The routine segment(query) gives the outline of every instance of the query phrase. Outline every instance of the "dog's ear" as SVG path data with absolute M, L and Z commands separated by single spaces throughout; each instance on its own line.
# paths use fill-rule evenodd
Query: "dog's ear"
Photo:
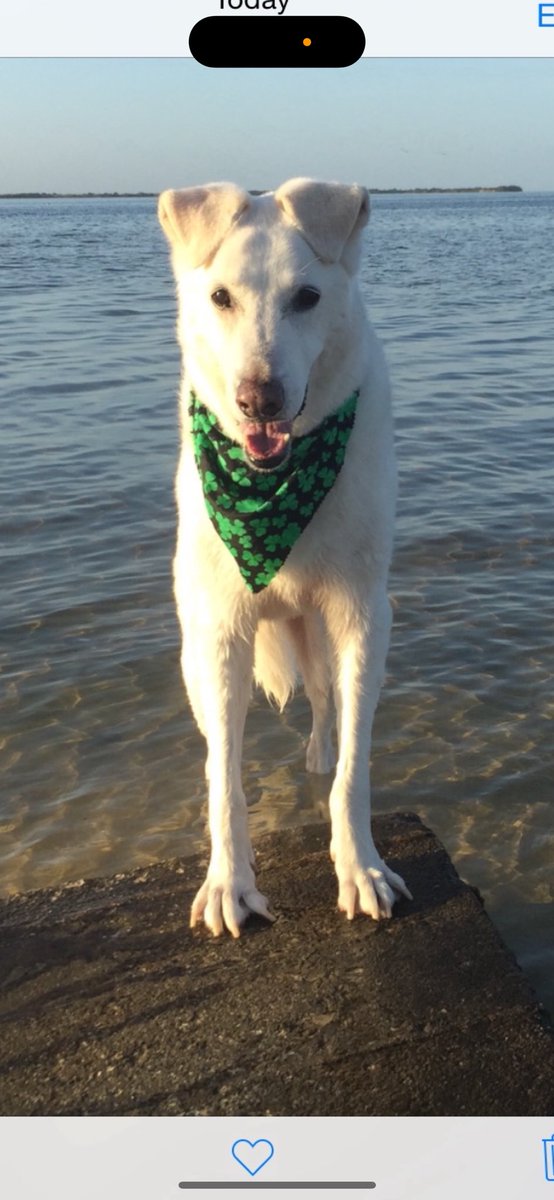
M 247 192 L 230 183 L 218 183 L 199 187 L 165 191 L 160 195 L 158 205 L 158 217 L 165 234 L 186 269 L 194 269 L 204 264 L 215 252 L 240 215 L 249 207 L 251 201 Z
M 368 190 L 362 186 L 320 182 L 312 179 L 297 178 L 286 182 L 275 193 L 275 199 L 288 221 L 296 227 L 320 259 L 328 263 L 341 262 L 350 273 L 354 273 L 358 267 L 359 234 L 369 219 L 370 200 Z

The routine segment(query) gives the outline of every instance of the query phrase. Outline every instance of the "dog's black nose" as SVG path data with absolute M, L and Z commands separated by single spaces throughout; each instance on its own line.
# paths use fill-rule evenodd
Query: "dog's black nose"
M 250 419 L 262 421 L 271 420 L 278 416 L 284 406 L 285 398 L 283 385 L 277 378 L 264 381 L 253 378 L 241 380 L 237 389 L 236 398 L 237 405 L 243 414 Z

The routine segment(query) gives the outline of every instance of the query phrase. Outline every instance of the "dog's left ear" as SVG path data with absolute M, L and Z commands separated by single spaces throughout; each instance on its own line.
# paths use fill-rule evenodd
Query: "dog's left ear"
M 328 263 L 341 262 L 352 275 L 358 267 L 360 243 L 359 235 L 369 218 L 370 201 L 367 189 L 359 185 L 349 185 L 321 182 L 310 179 L 298 178 L 286 182 L 275 193 L 275 199 L 288 221 L 294 225 L 322 261 Z
M 178 256 L 178 261 L 187 269 L 195 269 L 203 265 L 215 252 L 234 224 L 250 205 L 251 199 L 247 192 L 231 183 L 216 183 L 198 187 L 191 187 L 178 190 L 167 190 L 161 193 L 158 203 L 158 215 L 160 223 L 174 251 Z

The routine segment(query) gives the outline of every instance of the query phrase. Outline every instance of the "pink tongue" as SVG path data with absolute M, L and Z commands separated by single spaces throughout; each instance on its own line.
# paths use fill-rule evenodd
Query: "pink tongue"
M 245 444 L 247 452 L 252 458 L 259 459 L 269 458 L 283 454 L 285 450 L 292 432 L 292 421 L 281 421 L 277 422 L 249 422 L 245 430 Z

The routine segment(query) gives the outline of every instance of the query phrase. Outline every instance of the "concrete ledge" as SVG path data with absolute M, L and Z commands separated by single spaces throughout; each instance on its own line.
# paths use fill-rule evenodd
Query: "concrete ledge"
M 376 839 L 383 854 L 405 877 L 417 900 L 398 904 L 393 921 L 376 925 L 365 917 L 349 923 L 335 909 L 335 881 L 327 850 L 328 829 L 318 825 L 267 835 L 257 843 L 259 882 L 280 918 L 272 928 L 253 918 L 239 942 L 187 929 L 188 906 L 203 876 L 203 858 L 170 862 L 106 879 L 15 897 L 0 904 L 0 1108 L 2 1115 L 521 1115 L 547 1115 L 554 1109 L 554 1044 L 551 1031 L 525 979 L 488 918 L 476 893 L 461 882 L 439 841 L 413 814 L 396 814 L 375 819 Z

